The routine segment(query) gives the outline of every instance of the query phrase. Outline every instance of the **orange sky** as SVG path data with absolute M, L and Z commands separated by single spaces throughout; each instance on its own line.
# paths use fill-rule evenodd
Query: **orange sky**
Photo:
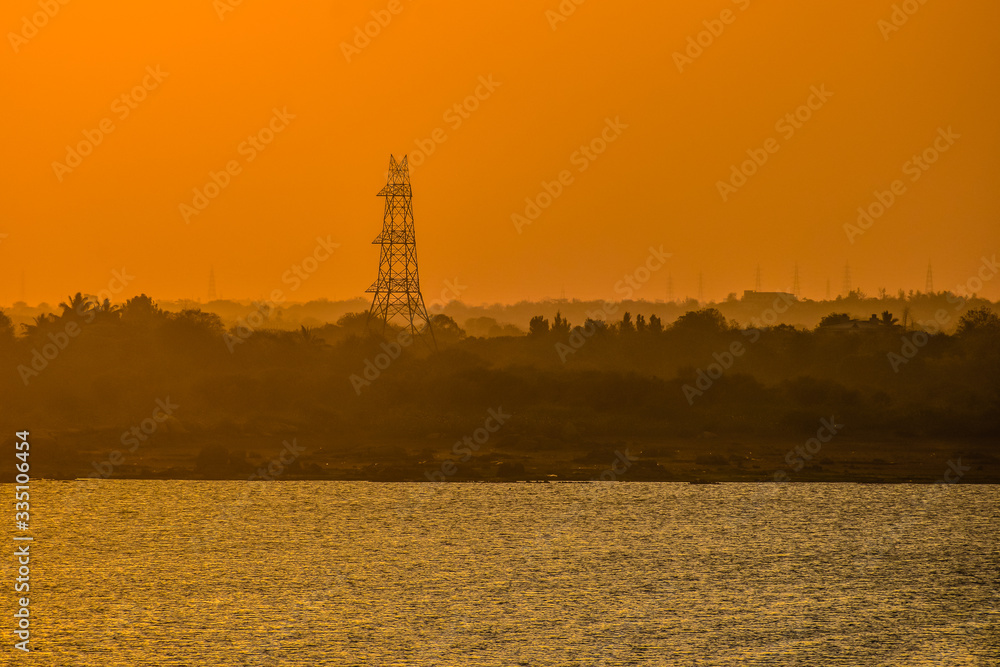
M 927 262 L 933 260 L 936 289 L 956 288 L 1000 249 L 1000 128 L 997 121 L 1000 7 L 996 2 L 927 2 L 885 39 L 894 3 L 768 3 L 751 0 L 672 3 L 584 2 L 557 23 L 558 0 L 482 3 L 417 1 L 275 3 L 247 0 L 220 15 L 225 0 L 131 3 L 107 0 L 6 0 L 0 14 L 5 42 L 0 48 L 3 200 L 0 305 L 20 299 L 23 270 L 28 303 L 57 302 L 70 292 L 106 290 L 116 269 L 132 276 L 120 297 L 145 292 L 157 298 L 206 298 L 209 267 L 214 266 L 220 297 L 255 298 L 281 288 L 289 300 L 360 297 L 376 276 L 382 200 L 374 196 L 384 183 L 389 154 L 410 154 L 416 223 L 424 296 L 430 302 L 456 277 L 464 301 L 475 303 L 552 297 L 619 298 L 614 285 L 647 261 L 650 245 L 673 255 L 635 294 L 636 298 L 664 299 L 669 271 L 677 298 L 696 295 L 701 271 L 706 299 L 751 287 L 759 263 L 765 289 L 787 289 L 797 261 L 804 297 L 839 293 L 848 260 L 854 284 L 871 294 L 879 287 L 923 289 Z M 902 192 L 880 218 L 850 242 L 844 227 L 898 178 Z M 293 292 L 282 276 L 327 237 L 340 246 Z M 231 161 L 237 173 L 203 211 L 186 219 L 179 208 Z M 566 169 L 568 185 L 534 221 L 518 230 L 512 219 Z M 723 201 L 718 185 L 749 152 L 768 159 Z M 53 165 L 103 124 L 114 127 L 72 171 Z M 953 137 L 926 172 L 907 164 L 950 128 Z M 625 125 L 592 161 L 576 151 L 601 136 L 609 118 Z M 276 110 L 291 114 L 260 152 L 244 142 L 271 123 Z M 675 58 L 707 25 L 719 32 L 689 63 Z M 373 16 L 390 19 L 363 48 L 344 49 Z M 810 101 L 799 128 L 775 123 Z M 979 294 L 1000 299 L 999 277 L 985 283 Z M 810 90 L 824 87 L 831 95 L 822 103 Z M 471 110 L 460 116 L 452 108 L 467 99 Z M 435 150 L 420 160 L 417 140 Z

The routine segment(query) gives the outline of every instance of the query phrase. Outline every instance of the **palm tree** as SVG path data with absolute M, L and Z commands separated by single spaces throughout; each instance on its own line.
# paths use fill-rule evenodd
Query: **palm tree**
M 60 304 L 60 306 L 63 310 L 61 317 L 63 319 L 79 316 L 85 314 L 89 309 L 93 307 L 93 303 L 87 298 L 83 296 L 81 292 L 77 292 L 75 295 L 68 297 L 67 301 Z
M 112 305 L 109 299 L 105 298 L 103 302 L 94 304 L 93 309 L 98 318 L 102 320 L 111 320 L 118 319 L 120 315 L 121 307 L 120 305 Z
M 324 339 L 316 334 L 314 329 L 310 329 L 302 325 L 301 330 L 302 340 L 307 347 L 320 348 L 329 347 L 329 346 Z
M 0 309 L 0 344 L 11 343 L 15 340 L 15 330 L 11 318 Z
M 886 326 L 889 327 L 895 326 L 898 322 L 898 318 L 895 318 L 890 311 L 887 310 L 882 312 L 881 317 L 881 323 Z
M 56 316 L 50 313 L 35 316 L 33 323 L 25 323 L 21 324 L 25 337 L 32 338 L 41 335 L 47 331 L 57 320 Z

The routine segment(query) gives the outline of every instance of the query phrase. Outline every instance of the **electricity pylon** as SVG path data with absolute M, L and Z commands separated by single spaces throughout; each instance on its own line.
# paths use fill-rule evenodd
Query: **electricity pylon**
M 405 320 L 412 335 L 422 337 L 426 333 L 430 338 L 429 346 L 437 349 L 430 321 L 419 286 L 419 281 L 415 233 L 412 206 L 412 195 L 406 155 L 399 163 L 391 156 L 386 186 L 377 195 L 385 198 L 383 230 L 371 243 L 380 245 L 380 262 L 378 278 L 365 292 L 374 294 L 367 322 L 370 326 L 372 318 L 382 319 L 382 334 L 390 321 L 399 316 Z

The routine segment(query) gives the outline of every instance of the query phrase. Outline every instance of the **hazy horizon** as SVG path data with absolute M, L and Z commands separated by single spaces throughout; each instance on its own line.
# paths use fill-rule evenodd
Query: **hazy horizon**
M 752 272 L 748 280 L 736 286 L 711 288 L 707 280 L 702 291 L 704 298 L 698 299 L 697 276 L 694 290 L 689 292 L 680 289 L 681 281 L 671 275 L 673 298 L 668 300 L 669 287 L 666 277 L 659 277 L 633 290 L 634 300 L 652 303 L 681 303 L 693 298 L 704 304 L 721 303 L 734 293 L 739 300 L 747 290 L 754 290 L 754 276 Z M 1000 302 L 1000 281 L 986 280 L 979 291 L 971 291 L 969 281 L 977 277 L 976 270 L 992 257 L 983 256 L 972 263 L 969 271 L 962 277 L 951 280 L 934 269 L 933 292 L 980 297 L 991 302 Z M 216 272 L 217 295 L 210 299 L 205 288 L 201 293 L 162 296 L 138 289 L 124 289 L 110 299 L 113 304 L 122 304 L 129 298 L 143 293 L 166 302 L 192 302 L 207 304 L 216 301 L 251 302 L 268 298 L 265 293 L 233 295 L 227 292 L 223 277 Z M 613 289 L 603 294 L 576 294 L 570 286 L 557 293 L 531 297 L 476 301 L 462 298 L 446 299 L 472 306 L 514 305 L 523 302 L 570 301 L 599 301 L 620 302 L 629 300 Z M 54 307 L 68 295 L 80 291 L 86 295 L 96 296 L 108 288 L 103 285 L 86 290 L 69 283 L 62 292 L 54 292 L 51 298 L 23 299 L 21 295 L 0 300 L 0 308 L 10 308 L 22 302 L 33 308 L 48 304 Z M 853 279 L 855 268 L 851 266 L 852 291 L 860 290 L 867 298 L 876 298 L 883 287 L 891 298 L 901 290 L 908 294 L 927 294 L 925 277 L 908 285 L 879 284 L 870 286 Z M 822 287 L 811 288 L 800 270 L 801 288 L 797 298 L 817 302 L 834 301 L 845 297 L 842 274 L 837 282 L 831 279 L 829 296 L 827 296 L 825 278 Z M 426 302 L 441 301 L 441 295 L 474 295 L 474 290 L 458 278 L 446 279 L 435 289 L 428 289 L 426 282 L 422 284 L 422 292 Z M 278 280 L 277 289 L 283 289 L 284 305 L 300 305 L 323 300 L 337 302 L 359 299 L 370 303 L 371 299 L 360 288 L 355 295 L 335 296 L 322 294 L 302 299 L 289 298 L 288 285 Z M 792 279 L 784 285 L 772 286 L 763 278 L 761 291 L 794 293 Z M 621 289 L 626 290 L 628 286 L 622 281 Z M 207 286 L 209 272 L 204 279 Z
M 8 84 L 8 121 L 0 131 L 8 155 L 0 171 L 11 192 L 0 249 L 6 272 L 0 303 L 19 301 L 23 271 L 27 302 L 55 301 L 70 291 L 99 291 L 125 266 L 134 277 L 130 289 L 162 298 L 205 298 L 210 267 L 215 267 L 218 294 L 247 299 L 283 287 L 282 274 L 312 253 L 319 237 L 340 245 L 297 290 L 297 299 L 359 297 L 376 276 L 382 212 L 376 193 L 385 181 L 387 155 L 409 156 L 424 297 L 433 300 L 449 279 L 467 286 L 461 297 L 480 304 L 560 297 L 613 299 L 616 283 L 643 263 L 652 246 L 672 255 L 642 289 L 666 299 L 668 271 L 676 298 L 697 297 L 702 273 L 704 301 L 753 288 L 758 264 L 764 290 L 789 290 L 798 263 L 802 295 L 815 299 L 843 292 L 845 262 L 862 290 L 924 289 L 928 261 L 933 262 L 935 290 L 950 289 L 974 276 L 982 257 L 1000 250 L 1000 195 L 994 185 L 1000 141 L 994 113 L 999 65 L 993 38 L 1000 7 L 984 1 L 958 7 L 924 7 L 897 30 L 886 30 L 892 6 L 777 8 L 750 2 L 694 3 L 682 7 L 586 4 L 559 18 L 546 0 L 499 6 L 461 8 L 405 3 L 386 20 L 384 5 L 217 6 L 121 7 L 99 0 L 85 11 L 62 10 L 30 39 L 14 41 L 0 68 Z M 20 0 L 11 7 L 11 29 L 39 6 Z M 384 21 L 367 40 L 356 37 L 378 14 Z M 991 280 L 979 294 L 1000 299 L 1000 285 Z M 121 31 L 109 16 L 129 21 Z M 873 217 L 859 223 L 859 206 Z

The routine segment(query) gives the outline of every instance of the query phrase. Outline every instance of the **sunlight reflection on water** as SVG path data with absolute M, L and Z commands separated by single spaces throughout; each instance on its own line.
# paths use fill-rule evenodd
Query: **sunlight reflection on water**
M 862 665 L 998 665 L 999 486 L 956 486 L 944 491 L 925 485 L 783 484 L 387 484 L 340 482 L 253 482 L 101 481 L 76 503 L 65 500 L 80 489 L 69 482 L 33 482 L 32 509 L 36 528 L 32 569 L 32 664 L 43 665 Z M 12 581 L 11 558 L 0 563 L 5 580 Z M 10 654 L 9 622 L 2 650 Z

